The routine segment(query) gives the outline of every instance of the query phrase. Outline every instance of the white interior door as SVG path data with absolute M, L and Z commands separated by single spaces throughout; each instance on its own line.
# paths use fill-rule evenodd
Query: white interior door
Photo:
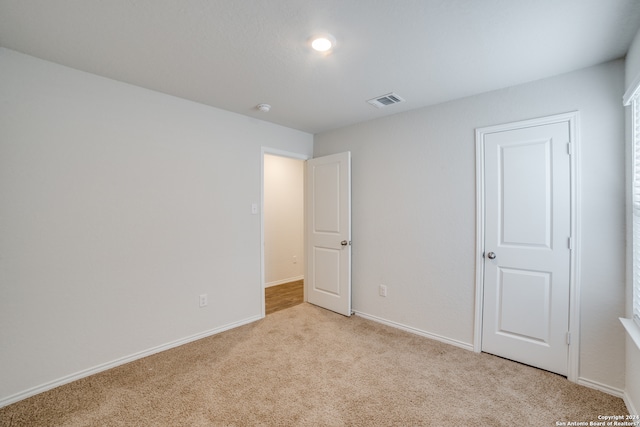
M 306 253 L 307 258 L 305 280 L 307 291 L 307 301 L 311 303 L 347 316 L 351 316 L 351 163 L 350 152 L 346 152 L 307 160 L 306 179 L 307 224 Z
M 485 209 L 484 240 L 484 289 L 481 350 L 567 376 L 568 363 L 570 278 L 571 266 L 571 196 L 570 147 L 571 135 L 569 122 L 566 121 L 484 133 L 481 140 L 484 150 L 484 205 Z

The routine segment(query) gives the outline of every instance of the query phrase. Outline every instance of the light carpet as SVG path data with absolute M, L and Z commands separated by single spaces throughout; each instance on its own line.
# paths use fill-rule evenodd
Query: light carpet
M 556 426 L 558 422 L 598 422 L 598 415 L 620 415 L 628 413 L 621 399 L 570 382 L 561 376 L 486 354 L 479 354 L 408 333 L 355 316 L 347 318 L 305 303 L 267 316 L 263 320 L 151 356 L 68 384 L 0 409 L 0 426 Z

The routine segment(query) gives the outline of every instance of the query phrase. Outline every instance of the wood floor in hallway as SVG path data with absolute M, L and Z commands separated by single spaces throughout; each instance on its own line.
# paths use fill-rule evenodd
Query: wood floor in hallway
M 265 311 L 267 315 L 277 311 L 292 307 L 303 302 L 303 280 L 300 280 L 292 282 L 265 288 Z

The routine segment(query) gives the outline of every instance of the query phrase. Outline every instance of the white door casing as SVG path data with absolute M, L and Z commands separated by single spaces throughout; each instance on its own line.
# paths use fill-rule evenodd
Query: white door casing
M 308 302 L 347 316 L 352 315 L 351 304 L 351 161 L 350 152 L 346 152 L 307 160 L 306 169 L 306 248 L 306 267 L 305 282 Z
M 564 375 L 575 381 L 577 377 L 577 354 L 569 348 L 571 332 L 577 328 L 576 316 L 575 255 L 570 248 L 575 247 L 575 157 L 577 112 L 477 130 L 479 224 L 476 317 L 476 351 L 484 351 Z

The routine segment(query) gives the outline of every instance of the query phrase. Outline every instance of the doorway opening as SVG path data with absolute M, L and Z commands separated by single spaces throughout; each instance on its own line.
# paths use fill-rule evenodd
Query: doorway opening
M 262 162 L 262 268 L 263 316 L 301 303 L 305 300 L 304 292 L 305 253 L 304 248 L 304 184 L 305 156 L 275 150 L 263 149 Z

